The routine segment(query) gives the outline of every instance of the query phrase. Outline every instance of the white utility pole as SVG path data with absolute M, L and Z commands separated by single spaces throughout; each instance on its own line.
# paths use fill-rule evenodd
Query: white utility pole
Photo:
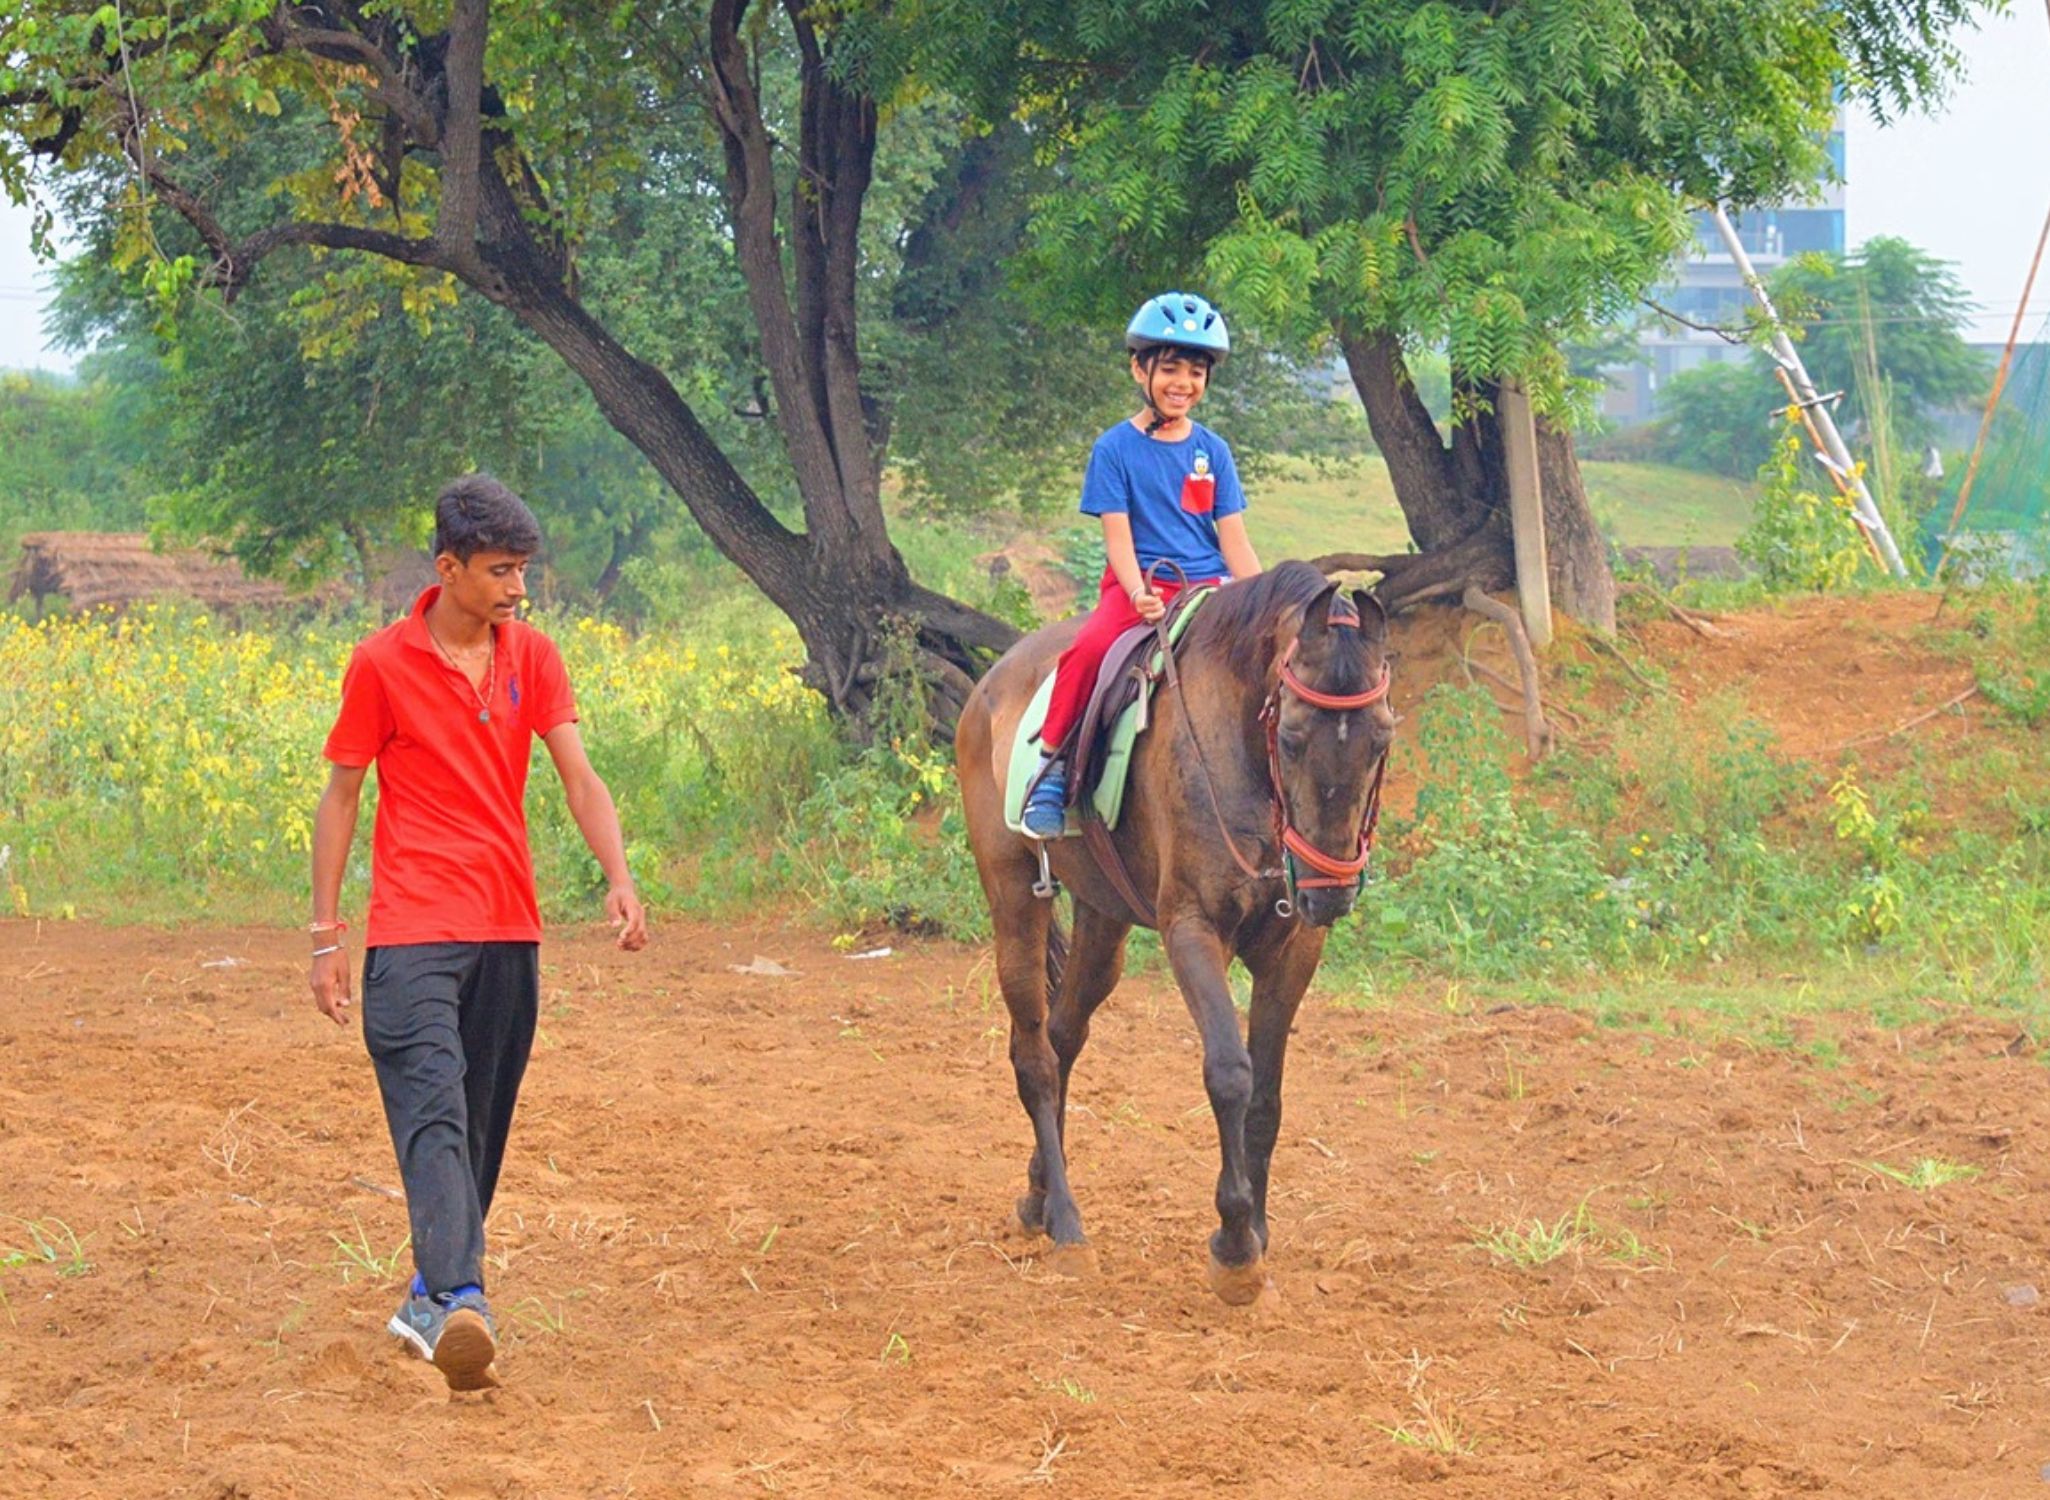
M 1740 274 L 1763 311 L 1771 332 L 1772 355 L 1791 380 L 1797 401 L 1812 420 L 1824 447 L 1824 457 L 1836 477 L 1850 491 L 1857 520 L 1875 543 L 1889 572 L 1905 578 L 1906 570 L 1894 540 L 1840 434 L 1827 405 L 1822 401 L 1795 347 L 1782 325 L 1762 279 L 1758 276 L 1725 209 L 1719 203 L 1713 207 L 1713 219 Z

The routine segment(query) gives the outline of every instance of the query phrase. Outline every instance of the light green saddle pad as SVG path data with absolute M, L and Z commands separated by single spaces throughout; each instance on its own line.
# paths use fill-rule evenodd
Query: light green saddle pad
M 1155 680 L 1114 720 L 1102 762 L 1102 771 L 1089 800 L 1107 828 L 1118 827 L 1134 747 L 1150 721 L 1150 700 L 1159 683 Z M 1056 675 L 1050 672 L 1041 682 L 1019 723 L 1006 774 L 1004 814 L 1008 827 L 1023 834 L 1022 815 L 1026 796 L 1040 766 L 1042 746 L 1035 730 L 1044 722 Z M 1215 587 L 1196 589 L 1170 625 L 1170 638 L 1176 643 Z M 1076 808 L 1068 809 L 1066 835 L 1080 833 Z M 1163 666 L 1157 646 L 1147 659 L 1150 672 L 1158 674 Z

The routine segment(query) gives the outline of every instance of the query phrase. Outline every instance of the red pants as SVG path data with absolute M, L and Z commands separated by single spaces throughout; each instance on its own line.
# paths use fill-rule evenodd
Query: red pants
M 1046 750 L 1060 750 L 1085 711 L 1103 660 L 1116 638 L 1143 621 L 1113 572 L 1107 569 L 1102 579 L 1099 603 L 1082 625 L 1076 639 L 1059 657 L 1052 696 L 1039 737 Z M 1181 589 L 1180 583 L 1163 577 L 1153 587 L 1163 601 L 1171 601 Z M 1220 580 L 1190 580 L 1191 586 Z

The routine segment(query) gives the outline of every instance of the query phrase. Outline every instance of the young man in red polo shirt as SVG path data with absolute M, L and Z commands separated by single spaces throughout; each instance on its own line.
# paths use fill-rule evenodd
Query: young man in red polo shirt
M 568 676 L 554 643 L 516 618 L 528 560 L 540 547 L 539 526 L 524 503 L 496 479 L 477 473 L 453 482 L 436 501 L 435 567 L 441 581 L 421 594 L 409 616 L 360 644 L 344 676 L 340 712 L 324 748 L 332 772 L 313 824 L 311 989 L 320 1012 L 342 1025 L 352 996 L 339 897 L 366 771 L 376 763 L 380 782 L 362 984 L 364 1025 L 406 1194 L 417 1275 L 389 1329 L 440 1368 L 452 1390 L 491 1385 L 496 1332 L 483 1291 L 484 1229 L 537 1019 L 539 918 L 523 809 L 531 737 L 541 737 L 562 780 L 570 810 L 610 884 L 604 905 L 625 950 L 645 946 L 645 916 L 628 869 L 615 804 L 582 749 Z

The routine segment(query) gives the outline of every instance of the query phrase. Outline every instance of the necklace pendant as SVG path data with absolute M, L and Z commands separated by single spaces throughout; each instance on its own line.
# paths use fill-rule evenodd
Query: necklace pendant
M 485 724 L 489 724 L 491 716 L 488 708 L 480 711 L 478 715 L 478 722 Z

